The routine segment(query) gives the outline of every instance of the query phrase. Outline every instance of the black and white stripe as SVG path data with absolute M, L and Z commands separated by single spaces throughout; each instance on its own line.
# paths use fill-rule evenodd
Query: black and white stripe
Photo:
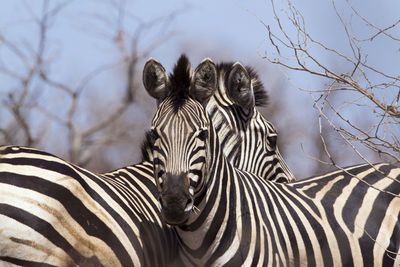
M 172 229 L 163 223 L 157 205 L 156 190 L 152 171 L 149 162 L 121 169 L 105 175 L 97 175 L 62 160 L 42 151 L 19 147 L 1 147 L 0 154 L 0 262 L 28 266 L 39 264 L 51 266 L 69 266 L 73 265 L 92 266 L 136 266 L 140 265 L 151 266 L 164 266 L 174 261 L 176 237 Z

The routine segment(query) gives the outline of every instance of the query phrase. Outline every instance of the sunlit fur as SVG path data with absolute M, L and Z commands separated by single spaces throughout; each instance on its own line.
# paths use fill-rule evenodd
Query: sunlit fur
M 0 147 L 0 266 L 9 263 L 26 266 L 141 266 L 175 266 L 177 240 L 174 231 L 164 223 L 157 205 L 158 201 L 151 164 L 147 162 L 119 169 L 113 172 L 101 175 L 93 173 L 40 150 L 13 146 Z
M 372 264 L 379 266 L 399 265 L 400 231 L 399 217 L 400 213 L 400 169 L 387 164 L 363 165 L 348 168 L 346 172 L 338 172 L 323 176 L 288 184 L 274 183 L 234 167 L 225 157 L 213 125 L 202 105 L 194 100 L 187 99 L 175 114 L 170 107 L 170 100 L 166 99 L 159 106 L 152 124 L 153 129 L 163 129 L 165 135 L 159 138 L 161 143 L 168 144 L 168 150 L 163 150 L 163 165 L 166 166 L 168 160 L 173 158 L 174 166 L 187 166 L 190 161 L 181 151 L 191 152 L 195 132 L 209 123 L 208 134 L 203 154 L 207 155 L 207 166 L 197 187 L 194 202 L 199 211 L 189 213 L 187 221 L 175 227 L 180 241 L 182 257 L 185 265 L 214 266 L 268 266 L 330 266 L 334 265 L 357 266 Z M 177 130 L 169 127 L 177 127 L 173 120 L 191 122 L 192 125 L 183 131 L 184 139 L 170 138 L 169 134 Z M 179 155 L 184 162 L 178 163 Z M 185 170 L 175 169 L 177 173 Z M 183 110 L 192 111 L 179 113 Z

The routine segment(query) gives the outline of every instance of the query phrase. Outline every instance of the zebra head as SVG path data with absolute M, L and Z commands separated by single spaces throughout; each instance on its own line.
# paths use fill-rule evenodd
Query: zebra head
M 189 62 L 186 57 L 182 56 L 175 67 L 173 72 L 169 77 L 162 65 L 153 59 L 148 60 L 143 70 L 143 84 L 150 95 L 157 99 L 158 109 L 152 121 L 152 134 L 154 138 L 153 152 L 154 174 L 156 180 L 161 208 L 161 213 L 166 223 L 173 225 L 179 225 L 185 222 L 194 208 L 194 196 L 200 192 L 207 170 L 209 159 L 207 152 L 210 121 L 205 109 L 205 105 L 214 92 L 217 86 L 217 73 L 215 65 L 210 59 L 206 59 L 192 72 Z
M 268 101 L 268 96 L 256 72 L 250 67 L 246 67 L 238 62 L 234 63 L 221 63 L 217 65 L 218 79 L 218 89 L 210 100 L 207 105 L 207 111 L 210 116 L 214 126 L 217 130 L 220 142 L 225 145 L 222 148 L 228 159 L 239 169 L 250 172 L 267 180 L 271 180 L 277 182 L 290 182 L 295 180 L 294 176 L 279 152 L 277 141 L 278 135 L 273 125 L 260 113 L 256 107 L 265 105 Z

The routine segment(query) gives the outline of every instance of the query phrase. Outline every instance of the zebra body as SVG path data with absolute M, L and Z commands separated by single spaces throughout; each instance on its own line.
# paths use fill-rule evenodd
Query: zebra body
M 206 59 L 197 68 L 189 86 L 183 88 L 180 83 L 173 82 L 164 87 L 162 95 L 155 96 L 160 104 L 151 124 L 155 137 L 154 150 L 154 174 L 157 184 L 162 208 L 161 213 L 167 223 L 174 226 L 180 242 L 182 260 L 186 265 L 209 266 L 304 266 L 339 266 L 364 265 L 387 266 L 399 264 L 400 232 L 400 168 L 385 164 L 356 166 L 347 170 L 288 184 L 275 183 L 236 168 L 225 156 L 211 120 L 204 107 L 214 88 L 216 68 L 210 59 Z M 156 78 L 159 85 L 168 83 L 163 77 L 151 74 L 147 76 Z M 146 88 L 153 97 L 155 88 L 148 83 Z M 160 63 L 150 60 L 148 70 Z
M 248 174 L 224 166 L 224 175 L 217 172 L 215 178 L 209 181 L 210 187 L 201 201 L 193 201 L 200 211 L 191 215 L 185 224 L 175 227 L 182 244 L 183 260 L 187 265 L 208 266 L 254 266 L 366 266 L 396 266 L 400 263 L 399 258 L 400 226 L 399 222 L 400 208 L 399 194 L 400 170 L 392 166 L 383 164 L 372 167 L 368 165 L 347 169 L 350 174 L 336 173 L 286 185 L 261 181 L 253 178 L 249 179 Z M 377 175 L 376 168 L 385 174 Z M 351 177 L 355 174 L 361 178 Z M 397 177 L 394 181 L 389 177 Z
M 96 175 L 42 151 L 11 146 L 1 148 L 0 161 L 0 260 L 16 264 L 31 265 L 38 263 L 54 266 L 69 266 L 73 265 L 92 266 L 136 266 L 140 265 L 163 266 L 174 261 L 176 237 L 172 229 L 163 223 L 157 205 L 156 190 L 150 164 L 146 163 L 124 168 L 106 175 Z

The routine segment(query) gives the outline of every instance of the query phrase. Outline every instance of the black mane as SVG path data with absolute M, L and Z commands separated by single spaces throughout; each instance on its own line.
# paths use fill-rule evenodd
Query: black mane
M 155 140 L 153 134 L 152 136 L 152 132 L 149 130 L 150 131 L 146 131 L 144 139 L 141 146 L 142 161 L 147 161 L 151 162 L 152 160 L 152 156 L 154 145 Z
M 258 106 L 265 106 L 268 104 L 269 98 L 268 94 L 259 78 L 257 73 L 256 72 L 253 68 L 249 66 L 245 66 L 246 69 L 252 81 L 253 88 L 255 100 L 255 105 Z M 234 63 L 232 62 L 222 62 L 217 65 L 217 70 L 219 76 L 223 70 L 226 76 L 228 75 Z
M 173 72 L 169 74 L 170 86 L 170 96 L 176 111 L 185 103 L 189 96 L 189 92 L 192 75 L 191 65 L 188 59 L 185 54 L 182 54 L 174 67 Z M 265 89 L 256 72 L 253 68 L 249 66 L 245 66 L 245 67 L 249 74 L 252 81 L 253 88 L 255 101 L 255 106 L 266 106 L 268 103 L 269 97 Z M 234 63 L 232 62 L 222 62 L 217 65 L 217 71 L 219 76 L 223 70 L 226 76 L 231 69 Z
M 169 76 L 170 84 L 171 88 L 170 89 L 170 96 L 172 100 L 175 110 L 178 110 L 185 102 L 188 99 L 191 80 L 191 66 L 189 61 L 186 55 L 182 54 L 179 59 L 174 68 L 173 71 Z
M 251 67 L 249 66 L 245 66 L 251 78 L 252 82 L 255 100 L 255 105 L 258 106 L 265 106 L 268 104 L 269 98 L 268 94 L 264 87 L 264 86 L 255 70 Z

